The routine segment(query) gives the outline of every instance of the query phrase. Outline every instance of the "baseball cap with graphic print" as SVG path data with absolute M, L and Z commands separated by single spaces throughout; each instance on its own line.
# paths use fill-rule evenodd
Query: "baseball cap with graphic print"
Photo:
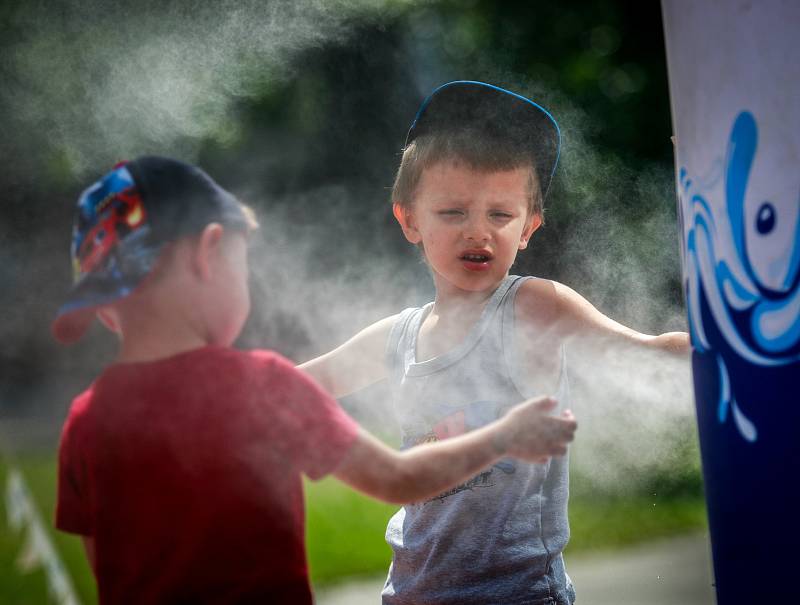
M 242 205 L 200 168 L 171 158 L 155 156 L 143 156 L 134 160 L 121 163 L 82 193 L 78 200 L 73 229 L 71 252 L 73 272 L 73 284 L 52 325 L 54 337 L 63 343 L 71 343 L 81 338 L 93 320 L 96 308 L 113 302 L 131 294 L 153 268 L 165 244 L 186 236 L 199 233 L 210 223 L 217 222 L 231 228 L 247 231 L 250 224 Z

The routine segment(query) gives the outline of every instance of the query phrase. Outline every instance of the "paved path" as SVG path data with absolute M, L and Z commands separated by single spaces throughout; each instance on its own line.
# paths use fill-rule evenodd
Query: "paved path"
M 598 553 L 567 557 L 567 568 L 575 584 L 578 595 L 576 605 L 713 605 L 715 601 L 712 580 L 710 549 L 707 535 L 701 534 L 667 539 L 606 554 Z M 347 583 L 317 593 L 316 605 L 380 605 L 379 595 L 385 577 L 379 577 Z

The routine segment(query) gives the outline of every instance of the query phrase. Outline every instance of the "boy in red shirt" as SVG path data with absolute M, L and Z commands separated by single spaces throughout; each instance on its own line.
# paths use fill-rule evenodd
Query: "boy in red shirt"
M 231 348 L 249 312 L 246 238 L 256 224 L 251 212 L 198 168 L 169 158 L 143 157 L 120 165 L 88 189 L 79 198 L 72 248 L 75 284 L 52 329 L 61 342 L 77 341 L 95 317 L 120 337 L 119 356 L 72 405 L 61 438 L 56 526 L 82 536 L 97 580 L 100 603 L 312 603 L 304 547 L 304 517 L 301 473 L 315 479 L 329 474 L 374 497 L 397 503 L 419 501 L 450 488 L 503 457 L 513 456 L 533 462 L 564 454 L 576 426 L 571 414 L 551 415 L 556 402 L 546 397 L 520 404 L 498 421 L 462 437 L 400 453 L 385 446 L 364 431 L 311 378 L 276 353 L 265 351 L 240 352 Z

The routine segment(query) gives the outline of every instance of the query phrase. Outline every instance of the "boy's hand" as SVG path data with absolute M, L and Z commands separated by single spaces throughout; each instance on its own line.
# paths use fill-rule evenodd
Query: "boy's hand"
M 551 414 L 557 405 L 556 400 L 550 397 L 539 397 L 522 403 L 511 409 L 501 420 L 501 429 L 494 442 L 500 453 L 531 462 L 544 463 L 552 456 L 561 456 L 567 453 L 567 444 L 573 440 L 577 424 L 571 411 L 564 411 L 559 417 Z
M 668 332 L 652 338 L 650 342 L 651 346 L 655 346 L 667 352 L 683 356 L 688 355 L 691 351 L 691 344 L 689 334 L 684 332 Z

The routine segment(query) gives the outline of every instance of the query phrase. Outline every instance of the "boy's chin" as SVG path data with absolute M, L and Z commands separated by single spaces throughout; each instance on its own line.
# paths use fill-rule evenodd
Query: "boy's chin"
M 467 292 L 480 292 L 490 289 L 496 288 L 506 275 L 499 275 L 494 271 L 468 271 L 464 270 L 461 274 L 455 275 L 448 275 L 440 273 L 433 271 L 437 289 L 446 284 L 454 288 Z

